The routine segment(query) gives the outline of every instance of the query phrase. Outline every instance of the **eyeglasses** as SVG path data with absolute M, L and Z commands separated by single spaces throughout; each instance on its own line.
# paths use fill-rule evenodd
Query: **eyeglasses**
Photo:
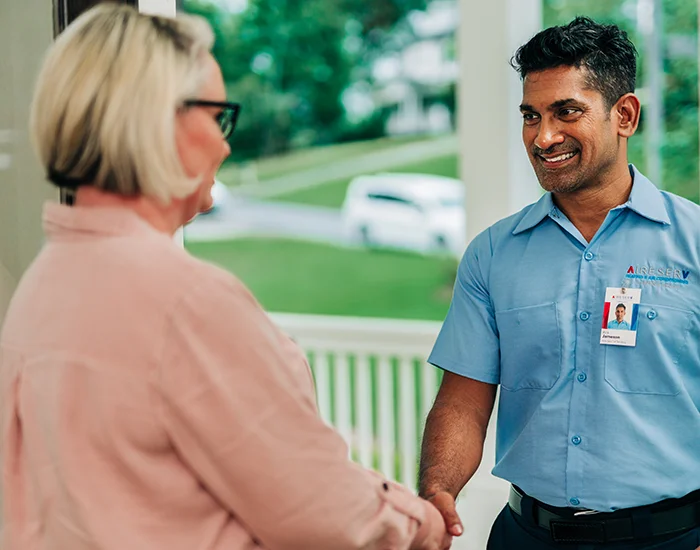
M 237 103 L 200 100 L 187 100 L 183 103 L 185 107 L 209 107 L 222 109 L 215 117 L 221 129 L 224 139 L 228 139 L 234 132 L 241 108 L 241 105 Z

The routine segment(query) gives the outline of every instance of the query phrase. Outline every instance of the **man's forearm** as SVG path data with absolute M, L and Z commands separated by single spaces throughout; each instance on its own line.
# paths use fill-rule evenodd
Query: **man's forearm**
M 479 427 L 471 420 L 460 416 L 459 412 L 447 406 L 434 406 L 427 419 L 421 454 L 419 489 L 422 497 L 426 498 L 440 491 L 446 491 L 456 498 L 458 494 L 475 473 L 481 461 L 484 441 Z
M 485 436 L 495 397 L 496 386 L 468 380 L 450 374 L 450 378 L 444 381 L 435 403 L 428 416 L 422 445 L 419 487 L 420 495 L 426 498 L 440 491 L 445 491 L 456 497 L 478 468 L 482 458 Z

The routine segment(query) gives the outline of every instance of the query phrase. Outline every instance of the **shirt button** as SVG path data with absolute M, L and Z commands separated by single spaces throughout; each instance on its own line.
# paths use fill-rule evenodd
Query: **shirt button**
M 647 314 L 648 319 L 652 320 L 656 318 L 657 316 L 657 312 L 653 310 L 650 310 Z
M 582 321 L 586 321 L 590 318 L 590 314 L 589 313 L 584 311 L 585 312 L 581 312 L 579 316 Z
M 586 381 L 587 377 L 588 376 L 584 373 L 579 373 L 577 376 L 577 380 L 582 383 Z
M 574 435 L 571 440 L 574 445 L 580 445 L 580 444 L 582 441 L 581 437 L 577 435 Z
M 571 505 L 575 506 L 579 506 L 580 505 L 580 501 L 579 499 L 574 497 L 575 498 L 571 498 L 570 501 L 569 501 Z
M 585 260 L 589 261 L 593 260 L 594 256 L 593 252 L 587 251 L 584 256 Z

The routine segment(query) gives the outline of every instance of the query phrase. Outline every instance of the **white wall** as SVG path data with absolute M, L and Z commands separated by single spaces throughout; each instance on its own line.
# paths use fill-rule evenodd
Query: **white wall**
M 21 275 L 38 251 L 43 241 L 43 233 L 41 227 L 41 212 L 44 201 L 57 198 L 58 192 L 45 181 L 44 175 L 33 153 L 28 136 L 28 116 L 34 80 L 43 55 L 53 38 L 53 8 L 51 0 L 28 0 L 16 1 L 0 0 L 0 106 L 0 326 L 12 294 Z

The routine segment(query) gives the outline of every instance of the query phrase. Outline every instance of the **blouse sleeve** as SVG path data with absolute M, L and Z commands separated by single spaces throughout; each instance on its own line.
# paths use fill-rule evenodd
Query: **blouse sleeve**
M 160 416 L 178 453 L 208 491 L 269 550 L 419 549 L 437 549 L 445 530 L 437 510 L 418 497 L 351 462 L 343 439 L 318 416 L 313 395 L 298 379 L 300 370 L 290 368 L 289 349 L 280 344 L 280 332 L 250 294 L 236 279 L 220 277 L 187 293 L 171 317 L 164 344 L 157 382 Z

